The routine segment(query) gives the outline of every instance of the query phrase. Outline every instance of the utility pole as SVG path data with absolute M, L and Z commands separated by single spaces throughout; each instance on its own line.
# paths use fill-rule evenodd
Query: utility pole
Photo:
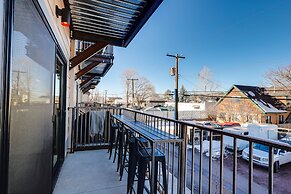
M 19 89 L 20 85 L 20 73 L 28 73 L 23 71 L 18 70 L 14 70 L 12 71 L 17 73 L 16 89 L 16 94 L 18 98 L 17 100 L 19 101 L 20 99 L 20 93 Z
M 132 108 L 134 105 L 134 81 L 137 81 L 139 79 L 128 79 L 126 80 L 131 80 L 132 86 Z
M 129 84 L 127 79 L 126 86 L 126 106 L 128 109 L 129 103 Z
M 104 105 L 106 105 L 107 101 L 106 103 L 107 95 L 107 90 L 105 90 L 105 94 Z
M 178 54 L 174 55 L 167 54 L 168 57 L 172 57 L 176 59 L 175 70 L 175 88 L 174 92 L 175 104 L 175 112 L 174 110 L 175 116 L 175 120 L 178 120 L 178 100 L 179 102 L 178 95 L 178 86 L 179 88 L 178 81 L 179 77 L 178 70 L 179 63 L 179 59 L 184 59 L 186 58 Z

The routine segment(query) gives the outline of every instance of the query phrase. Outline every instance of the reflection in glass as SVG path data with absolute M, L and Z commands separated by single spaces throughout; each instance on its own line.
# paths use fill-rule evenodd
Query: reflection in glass
M 53 107 L 53 75 L 55 63 L 55 45 L 49 33 L 32 2 L 24 0 L 15 0 L 14 10 L 14 28 L 12 44 L 13 51 L 12 56 L 11 100 L 10 144 L 10 153 L 8 193 L 44 193 L 46 190 L 48 194 L 51 189 L 52 157 L 52 131 L 53 127 L 52 123 Z

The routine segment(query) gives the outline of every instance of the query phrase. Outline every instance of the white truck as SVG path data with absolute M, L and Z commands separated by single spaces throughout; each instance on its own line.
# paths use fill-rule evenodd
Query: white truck
M 231 127 L 227 128 L 224 128 L 223 131 L 224 131 L 240 135 L 247 136 L 249 134 L 249 130 L 247 128 L 243 127 Z M 225 148 L 229 150 L 233 150 L 233 138 L 229 136 L 224 136 L 224 144 Z M 238 139 L 237 140 L 237 151 L 240 152 L 248 146 L 248 142 L 244 140 Z
M 278 140 L 278 126 L 273 124 L 246 124 L 245 126 L 249 131 L 249 136 L 257 137 L 265 139 Z
M 237 134 L 248 136 L 256 137 L 264 139 L 277 140 L 278 140 L 278 127 L 277 125 L 265 124 L 244 124 L 240 126 L 242 127 L 233 127 L 222 129 L 226 131 Z M 248 148 L 248 141 L 237 139 L 237 149 L 239 152 L 243 151 L 247 146 Z M 233 150 L 233 138 L 228 136 L 225 136 L 224 144 L 227 150 L 228 149 Z
M 269 163 L 269 147 L 265 145 L 254 143 L 253 148 L 253 163 L 264 167 L 268 167 Z M 286 150 L 274 148 L 274 172 L 278 172 L 281 165 L 291 162 L 291 152 L 286 151 Z M 245 148 L 242 153 L 242 158 L 248 161 L 249 159 L 249 148 Z M 291 141 L 285 140 L 280 140 L 276 142 L 278 142 L 286 144 L 291 146 Z

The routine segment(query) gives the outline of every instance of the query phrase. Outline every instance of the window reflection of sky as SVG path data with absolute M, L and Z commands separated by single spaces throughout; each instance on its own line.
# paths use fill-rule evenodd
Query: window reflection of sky
M 54 62 L 54 58 L 48 57 L 44 60 L 45 59 L 36 59 L 43 56 L 38 56 L 38 52 L 32 53 L 28 53 L 29 45 L 30 47 L 31 42 L 22 32 L 14 31 L 14 35 L 13 33 L 15 43 L 13 49 L 13 59 L 12 90 L 16 95 L 14 100 L 22 102 L 26 102 L 29 97 L 29 101 L 37 103 L 38 102 L 49 103 L 51 99 L 52 83 L 51 85 L 52 77 L 52 72 L 50 72 L 53 66 Z M 52 48 L 49 49 L 43 48 L 48 56 L 54 56 L 54 49 Z M 46 61 L 41 64 L 37 63 L 36 61 Z M 47 42 L 47 39 L 42 40 Z M 50 63 L 50 65 L 47 64 Z M 21 95 L 21 97 L 18 96 Z

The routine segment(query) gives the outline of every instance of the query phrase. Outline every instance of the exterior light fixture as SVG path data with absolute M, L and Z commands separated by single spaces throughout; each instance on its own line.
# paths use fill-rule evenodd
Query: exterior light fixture
M 67 27 L 71 26 L 70 25 L 70 13 L 69 9 L 65 8 L 61 9 L 56 5 L 56 13 L 57 19 L 60 15 L 61 17 L 61 25 Z

